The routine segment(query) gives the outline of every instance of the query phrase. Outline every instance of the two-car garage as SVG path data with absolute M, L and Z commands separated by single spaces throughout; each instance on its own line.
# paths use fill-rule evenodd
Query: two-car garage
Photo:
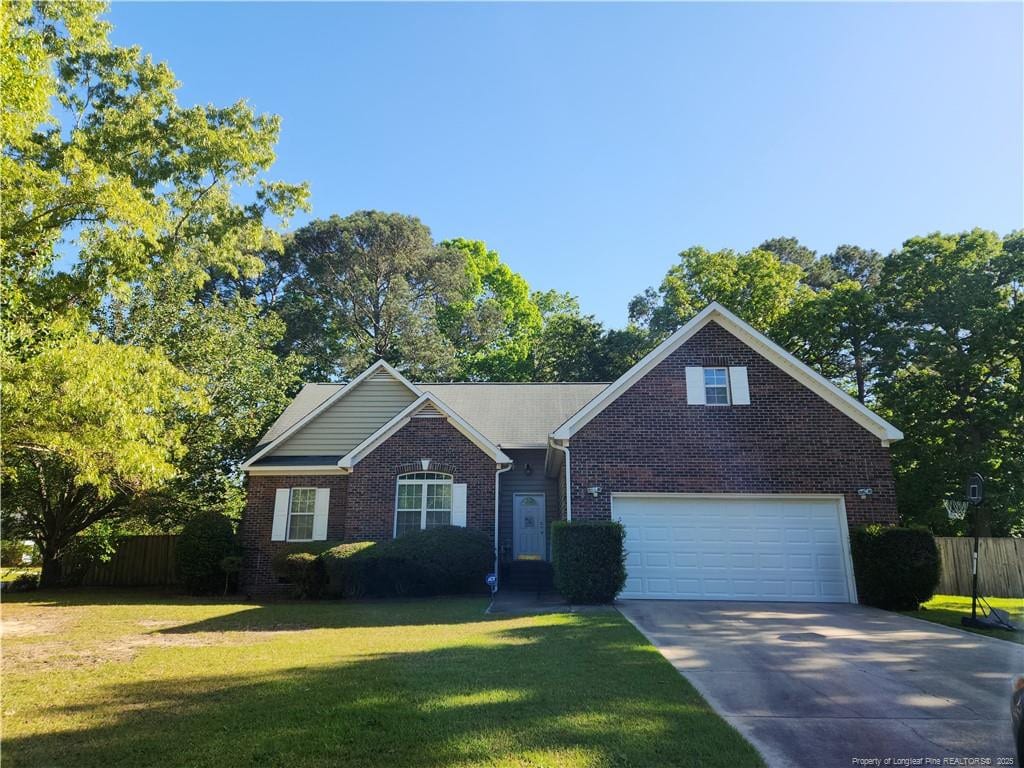
M 856 602 L 844 506 L 840 497 L 670 494 L 615 494 L 612 498 L 612 518 L 624 523 L 627 579 L 621 598 L 826 602 Z

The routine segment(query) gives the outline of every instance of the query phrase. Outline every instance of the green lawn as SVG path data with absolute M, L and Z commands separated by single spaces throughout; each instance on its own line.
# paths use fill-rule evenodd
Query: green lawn
M 161 596 L 153 593 L 79 591 L 13 594 L 4 602 L 3 712 L 5 768 L 51 766 L 359 766 L 761 766 L 760 757 L 617 612 L 510 617 L 485 617 L 486 600 L 472 598 L 397 602 L 260 604 Z
M 1024 644 L 1024 600 L 1007 598 L 989 598 L 988 602 L 994 607 L 1008 612 L 1013 623 L 1023 631 L 1011 632 L 1000 630 L 981 630 L 969 629 L 961 626 L 961 617 L 971 615 L 971 597 L 936 595 L 918 610 L 905 612 L 907 615 L 985 635 Z
M 27 566 L 13 566 L 9 567 L 4 567 L 0 568 L 0 581 L 12 581 L 19 576 L 25 574 L 33 574 L 38 575 L 41 569 L 39 567 Z

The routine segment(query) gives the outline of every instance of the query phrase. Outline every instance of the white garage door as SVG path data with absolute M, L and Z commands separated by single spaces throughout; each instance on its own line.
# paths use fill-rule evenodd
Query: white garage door
M 626 526 L 627 580 L 621 598 L 830 602 L 850 602 L 852 593 L 845 517 L 837 500 L 814 498 L 776 497 L 723 498 L 709 497 L 617 497 L 612 499 L 612 516 Z

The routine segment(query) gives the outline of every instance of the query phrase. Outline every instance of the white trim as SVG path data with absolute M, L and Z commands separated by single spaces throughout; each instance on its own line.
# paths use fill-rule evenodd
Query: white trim
M 422 395 L 339 460 L 337 466 L 344 470 L 350 470 L 363 458 L 381 443 L 408 424 L 418 410 L 429 403 L 444 413 L 449 423 L 498 463 L 510 463 L 511 459 L 436 396 L 428 392 Z
M 653 369 L 709 322 L 713 320 L 730 333 L 882 440 L 891 442 L 902 439 L 903 433 L 898 429 L 736 316 L 716 302 L 712 302 L 694 317 L 660 344 L 640 361 L 551 433 L 551 438 L 566 441 L 637 381 Z
M 388 363 L 382 359 L 374 363 L 307 414 L 303 416 L 241 465 L 241 469 L 248 470 L 254 462 L 268 453 L 343 397 L 376 372 L 384 370 L 410 390 L 414 395 L 419 396 L 421 391 Z
M 342 475 L 348 473 L 334 465 L 317 465 L 315 466 L 294 466 L 254 467 L 246 470 L 250 475 L 271 476 L 284 476 L 300 474 L 305 475 Z
M 727 493 L 659 492 L 612 492 L 610 496 L 610 518 L 615 521 L 614 504 L 616 498 L 687 499 L 728 499 L 751 500 L 763 499 L 772 500 L 827 500 L 835 502 L 840 530 L 840 536 L 847 577 L 848 603 L 858 604 L 858 598 L 852 559 L 848 522 L 844 495 L 840 494 L 760 493 Z

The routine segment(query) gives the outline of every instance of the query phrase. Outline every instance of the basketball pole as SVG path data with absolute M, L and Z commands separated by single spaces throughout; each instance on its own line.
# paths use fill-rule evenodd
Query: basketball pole
M 978 571 L 979 549 L 979 535 L 978 506 L 975 506 L 975 510 L 972 519 L 974 530 L 974 543 L 972 563 L 972 608 L 971 615 L 972 621 L 976 620 L 978 592 Z

